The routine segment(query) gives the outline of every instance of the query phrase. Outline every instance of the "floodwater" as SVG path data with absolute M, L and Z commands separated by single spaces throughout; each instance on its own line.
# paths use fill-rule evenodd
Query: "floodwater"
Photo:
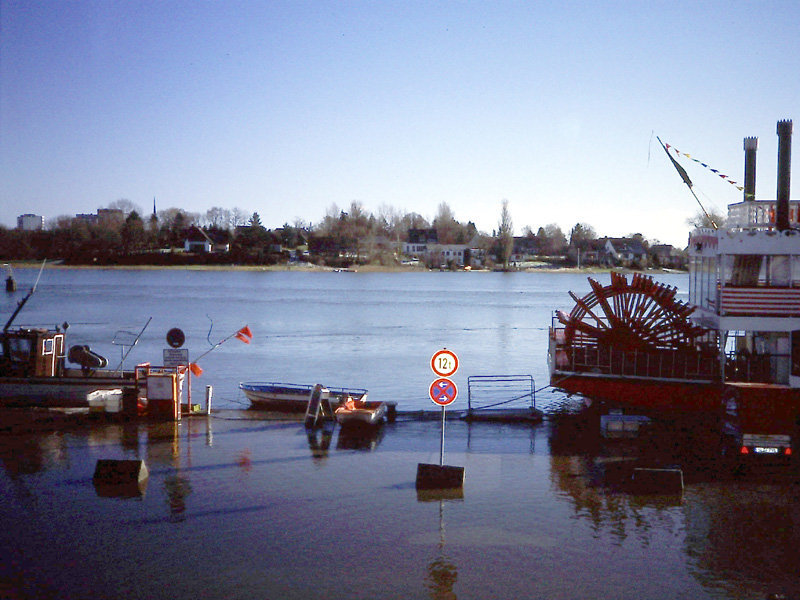
M 609 465 L 626 463 L 643 450 L 633 442 L 603 442 L 583 412 L 553 414 L 541 425 L 446 422 L 445 463 L 465 467 L 465 484 L 460 493 L 428 497 L 414 488 L 418 463 L 439 463 L 439 422 L 435 420 L 398 420 L 369 437 L 340 430 L 307 432 L 298 421 L 265 421 L 251 411 L 221 411 L 211 418 L 195 417 L 176 423 L 92 423 L 63 430 L 0 434 L 0 553 L 0 598 L 270 598 L 274 599 L 383 598 L 618 598 L 765 598 L 769 593 L 800 594 L 797 471 L 735 477 L 713 469 L 687 469 L 685 492 L 649 496 L 632 493 L 608 481 Z M 143 459 L 150 475 L 141 489 L 94 487 L 93 475 L 97 459 Z
M 542 425 L 446 422 L 445 463 L 466 468 L 463 490 L 434 497 L 415 490 L 417 464 L 439 462 L 440 421 L 402 418 L 371 435 L 356 435 L 337 429 L 307 432 L 297 420 L 267 420 L 262 413 L 237 409 L 236 383 L 247 378 L 367 386 L 371 395 L 413 409 L 434 407 L 424 396 L 433 377 L 427 361 L 443 345 L 460 354 L 459 384 L 472 374 L 530 373 L 544 387 L 546 332 L 552 307 L 570 308 L 567 290 L 586 292 L 585 278 L 553 274 L 352 274 L 45 271 L 39 289 L 17 321 L 23 324 L 55 324 L 69 319 L 71 343 L 87 343 L 100 351 L 117 329 L 140 329 L 150 315 L 154 319 L 126 361 L 132 364 L 161 351 L 168 328 L 184 328 L 193 357 L 207 350 L 208 316 L 214 321 L 213 342 L 248 323 L 255 334 L 251 346 L 231 339 L 209 355 L 199 385 L 214 384 L 218 412 L 173 423 L 78 421 L 57 426 L 9 427 L 19 413 L 0 413 L 0 597 L 5 598 L 418 598 L 631 598 L 761 599 L 772 593 L 800 599 L 800 472 L 796 466 L 755 466 L 742 474 L 717 456 L 713 434 L 690 422 L 665 425 L 653 439 L 605 440 L 599 436 L 598 416 L 573 399 L 541 389 L 536 400 L 547 416 Z M 620 473 L 644 461 L 683 468 L 684 491 L 647 495 L 623 485 Z M 140 487 L 95 487 L 92 476 L 99 458 L 144 460 L 150 476 Z M 3 315 L 14 306 L 20 295 L 3 300 Z M 686 279 L 676 275 L 669 283 L 680 286 Z M 17 276 L 23 289 L 30 271 Z

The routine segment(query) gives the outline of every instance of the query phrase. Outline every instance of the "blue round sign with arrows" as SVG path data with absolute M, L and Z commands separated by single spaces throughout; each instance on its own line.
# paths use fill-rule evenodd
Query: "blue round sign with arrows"
M 429 394 L 432 401 L 439 406 L 446 406 L 454 402 L 457 396 L 458 392 L 456 384 L 450 379 L 442 377 L 433 381 L 429 390 Z

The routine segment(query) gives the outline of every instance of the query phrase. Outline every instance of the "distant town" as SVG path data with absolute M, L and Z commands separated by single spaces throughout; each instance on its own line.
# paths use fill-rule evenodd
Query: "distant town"
M 69 265 L 289 265 L 300 262 L 330 268 L 351 268 L 366 265 L 386 267 L 420 267 L 440 269 L 522 269 L 540 267 L 609 267 L 686 269 L 687 251 L 667 244 L 651 243 L 639 233 L 620 238 L 599 236 L 589 224 L 578 223 L 566 234 L 555 224 L 523 228 L 521 236 L 513 236 L 513 226 L 507 203 L 503 203 L 496 231 L 480 233 L 473 222 L 458 222 L 446 202 L 439 205 L 436 217 L 430 222 L 417 213 L 404 213 L 386 207 L 377 214 L 367 212 L 359 202 L 353 202 L 346 211 L 333 205 L 317 225 L 298 220 L 272 229 L 265 227 L 258 212 L 248 214 L 239 209 L 211 208 L 204 215 L 173 208 L 157 211 L 145 214 L 129 200 L 119 200 L 93 213 L 59 217 L 46 221 L 42 215 L 21 214 L 14 229 L 0 227 L 0 260 L 9 261 L 54 259 Z

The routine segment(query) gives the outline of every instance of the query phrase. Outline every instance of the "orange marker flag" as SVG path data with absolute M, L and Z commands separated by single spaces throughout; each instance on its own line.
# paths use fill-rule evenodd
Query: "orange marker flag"
M 251 343 L 250 342 L 250 338 L 249 338 L 241 331 L 240 331 L 236 333 L 234 337 L 247 344 Z
M 241 334 L 247 337 L 248 338 L 252 339 L 253 335 L 248 325 L 245 325 L 244 327 L 240 329 L 237 333 Z
M 191 370 L 192 374 L 198 377 L 202 375 L 203 371 L 203 370 L 198 364 L 194 363 L 190 363 L 189 368 Z

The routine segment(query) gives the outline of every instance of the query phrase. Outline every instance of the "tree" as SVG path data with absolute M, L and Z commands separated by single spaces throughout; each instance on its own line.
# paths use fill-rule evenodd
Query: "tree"
M 724 226 L 726 219 L 726 217 L 716 209 L 713 208 L 706 212 L 702 210 L 697 211 L 693 216 L 686 219 L 686 224 L 694 228 L 713 228 L 716 224 L 716 228 L 720 228 Z
M 438 238 L 440 244 L 453 244 L 458 242 L 459 237 L 462 227 L 455 219 L 452 210 L 446 202 L 439 203 L 437 215 L 433 221 L 433 225 L 436 229 Z
M 570 230 L 569 246 L 577 249 L 584 250 L 586 249 L 590 241 L 597 238 L 595 231 L 590 225 L 583 223 L 578 223 Z
M 244 225 L 248 222 L 248 216 L 246 212 L 242 209 L 238 207 L 234 207 L 231 211 L 230 215 L 230 219 L 231 219 L 229 224 L 230 228 L 234 229 L 239 226 Z
M 558 255 L 563 253 L 567 245 L 565 236 L 560 228 L 557 224 L 547 224 L 544 228 L 540 227 L 537 233 L 537 239 L 541 253 L 545 255 Z
M 146 236 L 144 224 L 138 213 L 134 210 L 127 217 L 122 227 L 120 232 L 122 243 L 123 253 L 128 254 L 143 249 L 146 243 Z
M 513 235 L 513 225 L 508 206 L 508 200 L 504 199 L 502 202 L 501 215 L 498 231 L 498 238 L 500 250 L 500 257 L 502 261 L 504 270 L 508 269 L 511 255 L 513 251 L 513 246 L 514 242 Z
M 107 208 L 113 210 L 121 210 L 124 216 L 126 217 L 135 211 L 138 215 L 142 213 L 142 209 L 136 204 L 130 200 L 125 198 L 122 198 L 110 203 Z
M 263 228 L 260 217 L 258 212 L 254 212 L 251 216 L 249 220 L 249 226 L 252 228 Z
M 229 229 L 231 222 L 231 211 L 221 207 L 212 207 L 206 211 L 205 218 L 205 223 L 210 227 L 221 229 Z

